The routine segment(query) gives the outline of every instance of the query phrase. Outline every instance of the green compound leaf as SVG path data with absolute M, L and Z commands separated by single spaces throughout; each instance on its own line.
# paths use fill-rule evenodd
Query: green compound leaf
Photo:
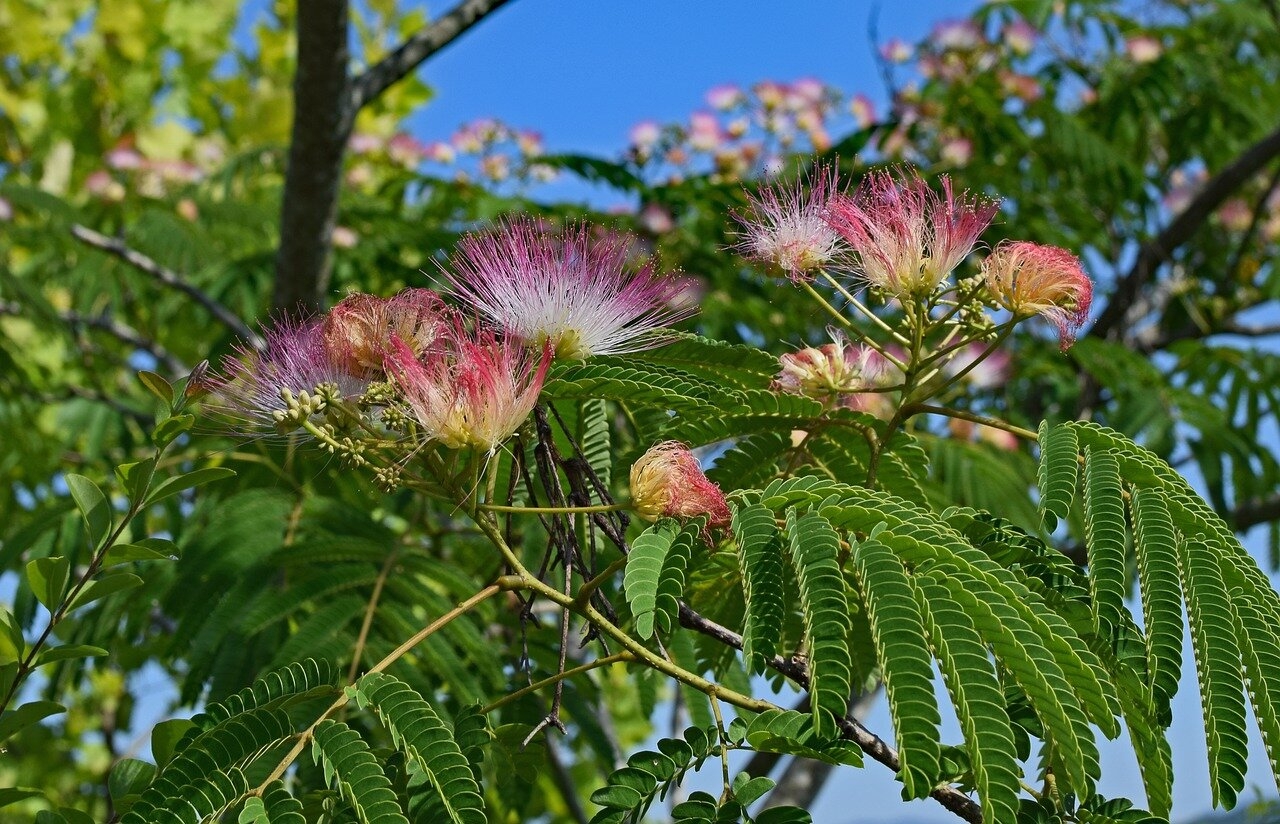
M 1244 683 L 1241 671 L 1241 653 L 1236 637 L 1237 618 L 1223 582 L 1223 571 L 1219 555 L 1207 543 L 1197 540 L 1179 541 L 1179 563 L 1190 623 L 1193 649 L 1201 689 L 1211 785 L 1214 804 L 1231 808 L 1244 785 L 1247 766 L 1247 743 Z
M 1119 463 L 1111 453 L 1087 447 L 1084 474 L 1084 502 L 1086 541 L 1088 549 L 1088 569 L 1095 629 L 1103 639 L 1114 639 L 1128 614 L 1124 604 L 1124 597 L 1127 581 L 1125 542 L 1126 532 Z
M 1135 536 L 1135 545 L 1147 657 L 1148 683 L 1158 704 L 1166 709 L 1177 691 L 1181 675 L 1183 632 L 1182 597 L 1179 575 L 1177 542 L 1171 517 L 1163 496 L 1155 489 L 1137 489 L 1131 499 Z
M 652 638 L 656 625 L 669 632 L 677 604 L 672 603 L 672 592 L 678 572 L 680 590 L 683 590 L 683 576 L 692 548 L 692 543 L 685 540 L 686 532 L 675 519 L 663 519 L 651 526 L 633 542 L 627 561 L 623 584 L 625 596 L 631 608 L 638 634 L 645 639 Z
M 282 709 L 258 708 L 235 716 L 199 734 L 190 734 L 179 744 L 180 750 L 163 768 L 122 819 L 122 824 L 151 824 L 162 821 L 199 821 L 241 797 L 247 791 L 241 771 L 270 748 L 289 739 L 295 732 L 288 716 Z M 186 799 L 188 807 L 174 805 L 176 799 Z M 181 816 L 172 811 L 182 809 Z
M 362 824 L 409 824 L 398 805 L 396 796 L 376 757 L 359 734 L 344 723 L 326 719 L 315 730 L 312 750 L 314 760 L 322 767 L 327 782 L 338 789 L 343 799 L 348 802 Z
M 1055 528 L 1058 520 L 1065 520 L 1069 513 L 1076 491 L 1079 470 L 1078 459 L 1079 446 L 1076 430 L 1069 426 L 1051 426 L 1045 421 L 1039 430 L 1040 460 L 1038 474 L 1041 514 L 1049 531 Z
M 956 568 L 937 566 L 924 574 L 935 583 L 942 585 L 970 619 L 985 643 L 990 646 L 1003 670 L 1008 673 L 1028 699 L 1034 712 L 1044 728 L 1052 762 L 1062 782 L 1082 797 L 1091 794 L 1094 781 L 1100 774 L 1097 748 L 1086 716 L 1060 666 L 1044 646 L 1042 638 L 1023 618 L 1015 608 L 984 580 L 967 574 Z
M 792 755 L 819 760 L 827 763 L 863 766 L 862 751 L 852 742 L 839 738 L 818 736 L 814 731 L 812 714 L 779 709 L 762 712 L 752 719 L 747 726 L 745 737 L 748 744 L 757 751 Z
M 816 512 L 799 515 L 792 509 L 787 512 L 786 531 L 790 558 L 797 575 L 809 655 L 810 689 L 813 707 L 814 729 L 817 734 L 826 735 L 834 730 L 834 718 L 843 718 L 846 713 L 851 689 L 850 656 L 848 639 L 851 629 L 845 583 L 838 564 L 839 536 L 827 520 Z
M 927 578 L 918 578 L 916 592 L 919 608 L 928 618 L 930 636 L 944 680 L 952 699 L 964 735 L 975 787 L 984 810 L 984 820 L 1003 822 L 1015 821 L 1018 805 L 1018 783 L 1021 777 L 1015 741 L 1000 685 L 986 647 L 968 615 L 951 597 L 946 588 Z
M 868 539 L 855 544 L 853 561 L 868 615 L 886 690 L 901 762 L 900 776 L 905 799 L 925 798 L 939 781 L 940 761 L 939 727 L 941 719 L 934 695 L 932 657 L 915 588 L 899 558 L 878 540 Z
M 784 614 L 783 593 L 784 560 L 781 534 L 772 511 L 757 504 L 734 508 L 732 526 L 737 547 L 745 599 L 745 624 L 743 636 L 743 653 L 748 666 L 755 674 L 766 670 L 766 661 L 778 653 L 777 642 L 781 638 Z
M 731 344 L 691 334 L 667 333 L 673 340 L 667 345 L 632 354 L 629 360 L 672 366 L 718 384 L 730 384 L 742 389 L 767 389 L 779 367 L 776 357 L 764 351 L 750 346 Z
M 360 679 L 353 689 L 357 703 L 362 707 L 371 707 L 389 732 L 396 747 L 407 755 L 427 777 L 435 789 L 445 815 L 455 824 L 483 824 L 487 821 L 483 800 L 469 761 L 463 754 L 451 731 L 422 697 L 405 683 L 385 673 L 369 673 Z
M 666 792 L 669 787 L 679 783 L 690 769 L 697 770 L 713 752 L 719 752 L 716 732 L 691 727 L 685 731 L 684 739 L 663 739 L 657 742 L 657 751 L 640 751 L 629 757 L 626 766 L 615 771 L 609 776 L 606 786 L 593 793 L 590 800 L 602 808 L 591 820 L 591 824 L 621 824 L 625 822 L 639 822 L 655 799 Z

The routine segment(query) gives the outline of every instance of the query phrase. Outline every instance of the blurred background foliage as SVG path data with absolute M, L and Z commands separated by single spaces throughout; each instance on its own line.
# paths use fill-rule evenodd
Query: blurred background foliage
M 986 243 L 1021 237 L 1074 249 L 1098 283 L 1097 326 L 1063 357 L 1048 335 L 1017 338 L 1008 363 L 971 379 L 960 402 L 1033 428 L 1040 419 L 1090 418 L 1127 432 L 1200 481 L 1214 506 L 1240 530 L 1266 530 L 1274 557 L 1279 513 L 1277 451 L 1280 201 L 1280 11 L 1267 0 L 1017 1 L 986 4 L 969 19 L 941 24 L 924 43 L 884 43 L 881 67 L 891 105 L 880 113 L 866 96 L 805 80 L 717 90 L 687 123 L 641 124 L 612 156 L 546 153 L 536 136 L 491 120 L 467 125 L 449 143 L 427 144 L 402 131 L 405 116 L 430 102 L 431 88 L 410 74 L 360 110 L 345 154 L 326 305 L 352 289 L 387 295 L 407 285 L 427 285 L 459 234 L 508 213 L 534 213 L 552 221 L 586 219 L 635 234 L 637 248 L 687 276 L 687 298 L 702 307 L 691 329 L 779 352 L 824 338 L 825 319 L 799 296 L 738 258 L 730 213 L 760 179 L 803 173 L 815 157 L 837 161 L 852 180 L 876 164 L 909 163 L 1005 201 Z M 242 328 L 292 307 L 271 306 L 296 68 L 294 6 L 278 1 L 250 27 L 230 0 L 9 0 L 0 6 L 0 567 L 13 627 L 36 636 L 48 619 L 19 571 L 40 556 L 85 557 L 84 536 L 63 476 L 72 471 L 111 487 L 114 467 L 149 455 L 156 403 L 134 375 L 142 367 L 175 379 L 231 350 Z M 365 477 L 327 470 L 326 456 L 200 424 L 166 453 L 161 473 L 217 464 L 238 475 L 147 509 L 133 531 L 173 539 L 180 561 L 138 561 L 139 588 L 87 606 L 58 626 L 59 642 L 101 646 L 108 656 L 47 666 L 28 696 L 75 696 L 68 711 L 9 740 L 0 785 L 41 787 L 48 799 L 10 809 L 67 808 L 101 820 L 109 813 L 106 772 L 112 761 L 149 752 L 137 708 L 161 695 L 175 714 L 239 690 L 269 668 L 312 655 L 348 668 L 358 645 L 368 665 L 493 575 L 467 551 L 477 540 L 449 515 L 407 495 L 377 493 Z M 619 676 L 596 695 L 588 681 L 570 684 L 565 699 L 578 725 L 567 739 L 522 751 L 514 740 L 487 803 L 506 820 L 574 817 L 571 787 L 598 787 L 619 753 L 651 735 L 658 682 Z M 512 661 L 493 656 L 492 639 L 521 648 L 512 609 L 490 609 L 450 627 L 395 673 L 452 711 L 525 682 Z M 1024 497 L 1035 473 L 1032 455 L 964 430 L 920 432 L 932 460 L 932 497 L 982 506 Z M 352 7 L 352 65 L 370 67 L 428 20 L 390 0 Z M 625 212 L 540 196 L 541 183 L 556 177 L 589 181 L 625 195 Z M 558 639 L 551 624 L 530 627 L 526 641 L 535 671 L 553 671 Z M 535 697 L 504 707 L 499 724 L 533 723 L 546 712 Z M 1029 502 L 1016 521 L 1041 529 Z M 362 623 L 373 592 L 380 601 L 370 627 Z

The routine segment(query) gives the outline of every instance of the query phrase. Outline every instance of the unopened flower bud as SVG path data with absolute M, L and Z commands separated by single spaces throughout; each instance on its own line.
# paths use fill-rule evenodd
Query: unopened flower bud
M 724 494 L 703 472 L 696 458 L 687 446 L 673 441 L 655 444 L 633 464 L 630 474 L 630 490 L 634 508 L 638 516 L 647 521 L 655 521 L 662 517 L 685 519 L 706 515 L 709 527 L 723 527 L 729 525 L 730 515 Z

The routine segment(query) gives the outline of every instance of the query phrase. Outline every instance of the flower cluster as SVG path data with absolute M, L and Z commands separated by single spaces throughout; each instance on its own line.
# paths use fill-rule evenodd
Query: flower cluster
M 407 134 L 399 133 L 387 138 L 370 133 L 358 133 L 352 136 L 350 147 L 356 161 L 348 171 L 348 183 L 358 186 L 373 185 L 379 180 L 375 163 L 381 160 L 410 171 L 418 171 L 425 163 L 454 168 L 454 178 L 463 182 L 478 180 L 491 184 L 548 182 L 557 176 L 555 168 L 538 160 L 544 155 L 542 136 L 537 132 L 513 128 L 493 118 L 483 118 L 461 126 L 448 141 L 422 142 Z
M 783 154 L 805 150 L 824 151 L 831 147 L 831 131 L 851 124 L 862 128 L 875 120 L 874 107 L 864 94 L 845 99 L 836 89 L 813 78 L 802 78 L 791 83 L 763 81 L 745 89 L 731 84 L 711 88 L 705 97 L 708 108 L 693 112 L 687 123 L 662 124 L 648 120 L 637 123 L 630 131 L 630 145 L 625 156 L 652 178 L 677 181 L 691 175 L 707 172 L 716 180 L 737 180 L 759 173 L 773 174 L 783 166 Z
M 960 288 L 955 273 L 972 252 L 999 209 L 998 201 L 955 190 L 948 176 L 940 177 L 937 190 L 917 174 L 885 170 L 868 172 L 850 194 L 842 189 L 835 169 L 818 164 L 806 182 L 768 184 L 748 197 L 748 209 L 737 218 L 743 229 L 738 249 L 747 257 L 780 270 L 794 281 L 808 281 L 824 270 L 846 271 L 883 298 L 919 305 L 929 312 L 946 293 L 967 301 L 977 294 Z M 1075 331 L 1087 319 L 1093 286 L 1075 258 L 1064 250 L 1027 243 L 1010 243 L 999 246 L 983 265 L 987 304 L 1007 309 L 1019 319 L 1039 314 L 1057 326 L 1064 348 L 1073 342 Z M 973 306 L 956 305 L 952 314 L 973 321 Z
M 678 278 L 659 275 L 651 264 L 630 266 L 631 239 L 615 234 L 596 235 L 584 225 L 553 233 L 528 219 L 515 219 L 489 231 L 465 237 L 446 277 L 460 306 L 456 309 L 431 289 L 409 289 L 387 299 L 360 293 L 347 296 L 323 317 L 302 322 L 284 321 L 267 331 L 262 349 L 240 348 L 212 384 L 223 408 L 252 424 L 285 432 L 303 427 L 333 447 L 341 430 L 375 426 L 365 415 L 374 407 L 383 408 L 380 423 L 452 449 L 470 449 L 492 453 L 523 424 L 536 403 L 553 357 L 572 358 L 632 351 L 664 343 L 660 328 L 693 312 L 669 305 L 682 289 Z

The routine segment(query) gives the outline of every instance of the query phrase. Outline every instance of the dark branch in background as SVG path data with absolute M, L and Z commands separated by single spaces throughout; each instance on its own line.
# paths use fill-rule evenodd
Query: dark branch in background
M 845 718 L 836 720 L 843 739 L 852 741 L 868 756 L 895 772 L 899 771 L 901 766 L 897 751 L 855 719 Z M 708 636 L 738 650 L 742 650 L 742 636 L 704 617 L 681 601 L 679 611 L 679 619 L 682 626 Z M 972 824 L 982 824 L 982 808 L 968 796 L 951 786 L 934 788 L 930 795 L 947 809 Z M 810 680 L 806 665 L 798 660 L 775 656 L 767 663 L 771 668 L 789 678 L 803 689 L 809 690 Z
M 1205 223 L 1214 211 L 1254 175 L 1280 154 L 1280 129 L 1277 129 L 1242 153 L 1237 159 L 1213 176 L 1187 207 L 1154 239 L 1143 245 L 1132 267 L 1117 283 L 1107 305 L 1098 317 L 1088 334 L 1110 340 L 1119 340 L 1130 323 L 1145 313 L 1138 303 L 1139 294 L 1154 278 L 1159 267 Z
M 160 344 L 147 338 L 129 326 L 106 315 L 91 316 L 68 310 L 56 312 L 56 318 L 63 324 L 71 328 L 90 328 L 97 329 L 139 350 L 147 352 L 168 370 L 174 376 L 186 375 L 189 370 L 182 361 L 170 353 Z M 22 306 L 16 303 L 0 301 L 0 315 L 21 316 L 32 313 L 24 312 Z
M 807 758 L 793 757 L 779 778 L 777 784 L 764 801 L 763 809 L 790 805 L 808 809 L 817 798 L 836 766 L 831 763 Z M 880 696 L 879 688 L 858 696 L 850 705 L 849 718 L 859 721 L 864 720 Z
M 297 5 L 297 66 L 294 82 L 294 113 L 282 205 L 279 247 L 277 253 L 273 307 L 280 312 L 318 310 L 329 281 L 331 241 L 335 222 L 343 156 L 356 113 L 350 108 L 348 94 L 348 5 L 346 0 L 305 0 Z
M 1280 493 L 1275 493 L 1267 497 L 1253 499 L 1243 502 L 1237 506 L 1230 521 L 1233 528 L 1239 532 L 1243 532 L 1257 525 L 1280 519 Z
M 237 315 L 221 303 L 184 279 L 176 273 L 126 245 L 121 239 L 109 237 L 81 225 L 73 225 L 70 232 L 80 242 L 118 258 L 164 285 L 188 296 L 205 309 L 216 319 L 237 335 L 255 346 L 261 346 L 261 340 Z
M 294 89 L 294 117 L 282 209 L 280 245 L 277 255 L 273 307 L 285 311 L 320 309 L 329 284 L 332 234 L 335 225 L 344 153 L 359 110 L 509 0 L 466 0 L 442 17 L 413 35 L 387 56 L 353 79 L 348 75 L 348 0 L 305 0 L 298 7 L 298 53 Z
M 351 100 L 353 109 L 357 111 L 392 85 L 410 73 L 423 62 L 459 37 L 486 16 L 511 0 L 464 0 L 448 13 L 413 35 L 387 56 L 361 74 L 352 81 Z

